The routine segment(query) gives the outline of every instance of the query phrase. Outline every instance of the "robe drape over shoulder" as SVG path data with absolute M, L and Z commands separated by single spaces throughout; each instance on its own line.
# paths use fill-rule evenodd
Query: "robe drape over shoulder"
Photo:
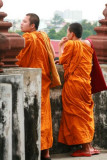
M 76 41 L 69 40 L 66 44 L 65 44 L 63 53 L 59 58 L 60 65 L 61 64 L 63 64 L 64 70 L 64 78 L 65 80 L 62 92 L 62 101 L 63 109 L 58 139 L 59 142 L 62 143 L 69 145 L 74 145 L 88 143 L 92 141 L 93 140 L 94 130 L 94 125 L 93 108 L 94 104 L 92 98 L 91 91 L 91 87 L 90 82 L 91 84 L 91 79 L 90 75 L 92 68 L 92 61 L 93 49 L 81 41 L 76 40 Z
M 17 64 L 21 67 L 37 68 L 41 68 L 42 70 L 42 92 L 41 109 L 41 150 L 47 149 L 52 147 L 53 142 L 52 129 L 51 109 L 50 104 L 50 86 L 51 82 L 50 71 L 50 64 L 48 55 L 44 40 L 43 35 L 39 32 L 35 31 L 30 33 L 26 33 L 22 36 L 25 38 L 25 48 L 21 50 L 21 51 L 17 57 L 18 61 Z M 50 43 L 49 37 L 47 43 Z

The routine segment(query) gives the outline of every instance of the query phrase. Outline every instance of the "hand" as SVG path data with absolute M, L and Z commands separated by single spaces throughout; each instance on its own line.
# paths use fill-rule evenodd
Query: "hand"
M 67 43 L 68 39 L 67 37 L 63 37 L 59 43 L 59 46 L 62 46 L 66 41 Z
M 55 60 L 55 64 L 59 64 L 59 60 Z

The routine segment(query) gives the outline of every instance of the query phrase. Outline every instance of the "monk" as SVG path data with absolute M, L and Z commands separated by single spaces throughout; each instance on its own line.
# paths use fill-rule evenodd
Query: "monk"
M 91 155 L 100 153 L 100 151 L 92 147 L 91 144 L 94 134 L 94 120 L 93 111 L 94 103 L 92 99 L 91 86 L 91 79 L 90 75 L 92 68 L 92 62 L 93 50 L 89 41 L 87 40 L 83 40 L 81 39 L 82 33 L 82 28 L 81 24 L 77 23 L 73 23 L 71 24 L 70 24 L 67 30 L 67 37 L 62 38 L 62 39 L 59 44 L 59 53 L 60 55 L 59 60 L 59 64 L 62 64 L 64 69 L 64 80 L 65 80 L 62 92 L 62 102 L 63 108 L 62 115 L 59 132 L 58 141 L 59 142 L 68 145 L 80 145 L 82 146 L 80 150 L 76 150 L 75 152 L 70 155 L 76 157 L 83 156 L 91 156 Z
M 25 48 L 22 49 L 17 57 L 18 61 L 17 64 L 21 67 L 40 68 L 42 69 L 42 90 L 41 109 L 41 160 L 50 160 L 49 148 L 51 148 L 53 143 L 52 126 L 51 110 L 50 101 L 50 89 L 51 85 L 53 87 L 57 85 L 60 85 L 60 81 L 59 76 L 55 67 L 54 58 L 54 51 L 52 46 L 50 42 L 50 40 L 45 32 L 37 31 L 38 30 L 39 22 L 40 21 L 38 15 L 31 13 L 28 14 L 27 13 L 21 24 L 21 31 L 24 32 L 23 36 L 25 40 Z M 53 71 L 54 76 L 53 81 L 53 82 L 57 84 L 52 84 L 51 75 L 53 74 L 49 74 Z M 56 82 L 55 80 L 56 77 Z

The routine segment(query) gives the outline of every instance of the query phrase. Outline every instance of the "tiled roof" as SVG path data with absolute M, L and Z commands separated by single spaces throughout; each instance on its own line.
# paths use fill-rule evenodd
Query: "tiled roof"
M 60 40 L 51 40 L 51 43 L 54 49 L 55 53 L 55 57 L 59 57 L 59 49 L 58 45 Z

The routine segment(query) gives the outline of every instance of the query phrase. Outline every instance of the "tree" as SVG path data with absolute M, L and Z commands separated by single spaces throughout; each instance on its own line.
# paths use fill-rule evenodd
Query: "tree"
M 60 40 L 62 37 L 66 36 L 67 29 L 69 25 L 69 23 L 67 23 L 60 31 L 56 33 L 55 29 L 51 29 L 48 33 L 49 38 L 52 39 Z
M 61 37 L 65 37 L 67 33 L 67 29 L 69 25 L 69 23 L 67 23 L 60 31 L 56 33 L 56 39 L 60 40 L 61 39 L 63 38 Z
M 22 36 L 23 34 L 24 33 L 20 31 L 22 30 L 16 30 L 16 34 L 17 33 Z
M 82 39 L 86 39 L 88 36 L 92 35 L 91 32 L 92 31 L 87 30 L 83 30 L 83 32 Z
M 54 28 L 50 29 L 50 31 L 48 33 L 48 35 L 50 39 L 55 39 L 56 37 L 56 32 Z
M 83 33 L 82 38 L 84 39 L 91 35 L 95 35 L 96 33 L 94 30 L 94 29 L 97 25 L 97 22 L 95 22 L 92 24 L 93 23 L 86 21 L 88 20 L 83 20 L 81 23 L 81 24 L 83 28 Z
M 64 22 L 64 19 L 60 16 L 57 14 L 55 14 L 51 22 L 52 24 L 56 26 L 57 25 L 58 25 Z

